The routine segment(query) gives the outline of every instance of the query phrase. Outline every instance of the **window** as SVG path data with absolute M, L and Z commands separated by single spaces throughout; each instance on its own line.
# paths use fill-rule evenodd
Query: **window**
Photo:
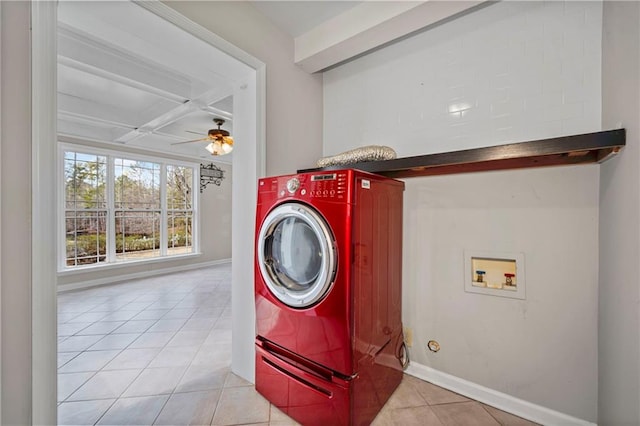
M 160 256 L 160 223 L 161 213 L 160 180 L 160 164 L 119 158 L 114 158 L 115 170 L 114 176 L 115 186 L 115 201 L 114 205 L 115 219 L 115 241 L 116 259 L 123 260 L 156 257 Z
M 188 167 L 174 166 L 170 164 L 167 168 L 167 217 L 168 243 L 167 248 L 169 253 L 178 254 L 187 252 L 192 243 L 193 214 L 191 189 L 193 180 L 193 169 Z
M 65 152 L 64 159 L 65 189 L 65 209 L 66 249 L 67 266 L 73 266 L 105 262 L 107 255 L 106 236 L 107 212 L 106 189 L 106 176 L 107 158 L 103 156 L 70 152 Z
M 196 249 L 194 234 L 196 212 L 193 188 L 197 178 L 197 165 L 149 158 L 143 158 L 104 151 L 63 147 L 64 221 L 64 257 L 61 262 L 63 268 L 151 259 L 194 253 Z

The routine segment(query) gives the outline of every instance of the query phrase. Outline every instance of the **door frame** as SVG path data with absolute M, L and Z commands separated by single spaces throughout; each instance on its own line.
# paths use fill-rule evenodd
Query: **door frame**
M 57 267 L 55 259 L 57 218 L 49 212 L 56 211 L 57 187 L 56 183 L 57 159 L 57 42 L 57 2 L 31 2 L 32 36 L 31 44 L 32 154 L 32 281 L 32 378 L 32 424 L 55 424 L 57 420 Z M 245 144 L 237 144 L 233 159 L 232 216 L 232 308 L 233 312 L 232 371 L 251 382 L 254 378 L 253 347 L 255 332 L 255 310 L 253 306 L 253 271 L 245 265 L 253 264 L 255 211 L 258 178 L 264 176 L 266 168 L 266 67 L 264 63 L 157 0 L 135 3 L 229 55 L 254 70 L 253 76 L 245 83 L 234 89 L 234 112 L 237 129 L 234 136 Z

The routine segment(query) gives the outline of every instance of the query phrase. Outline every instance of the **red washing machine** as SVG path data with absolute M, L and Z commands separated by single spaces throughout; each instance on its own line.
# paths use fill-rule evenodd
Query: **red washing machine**
M 276 406 L 303 425 L 361 425 L 370 424 L 402 379 L 402 363 L 405 358 L 401 318 L 402 202 L 404 182 L 356 170 L 335 170 L 260 179 L 258 188 L 255 278 L 256 326 L 256 389 Z

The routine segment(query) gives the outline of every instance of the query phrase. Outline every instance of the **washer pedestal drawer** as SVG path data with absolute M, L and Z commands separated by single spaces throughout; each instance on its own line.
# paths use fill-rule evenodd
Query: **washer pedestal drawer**
M 323 374 L 319 374 L 294 361 L 288 361 L 280 355 L 269 351 L 257 343 L 256 348 L 256 390 L 272 403 L 285 413 L 303 425 L 350 425 L 350 393 L 351 383 L 338 378 L 333 379 Z

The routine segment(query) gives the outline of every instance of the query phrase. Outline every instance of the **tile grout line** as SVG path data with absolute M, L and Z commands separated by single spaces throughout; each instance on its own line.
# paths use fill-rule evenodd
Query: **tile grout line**
M 128 398 L 122 396 L 145 370 L 150 369 L 149 365 L 157 358 L 164 349 L 168 347 L 169 342 L 181 331 L 188 331 L 183 329 L 186 324 L 196 313 L 201 307 L 195 307 L 195 309 L 185 321 L 183 325 L 179 329 L 175 331 L 171 339 L 169 339 L 165 345 L 161 347 L 157 355 L 148 363 L 146 367 L 142 368 L 140 372 L 115 400 L 113 404 L 107 409 L 96 423 L 104 416 L 115 403 L 121 399 Z M 184 371 L 178 380 L 176 385 L 173 389 L 170 394 L 148 395 L 149 396 L 160 396 L 169 395 L 151 424 L 155 423 L 170 399 L 175 393 L 176 388 L 184 377 L 191 364 L 186 366 Z M 157 319 L 155 324 L 159 321 L 173 309 L 183 309 L 176 306 L 187 297 L 187 295 L 191 294 L 192 292 L 186 294 L 183 298 L 179 300 L 173 308 L 169 309 L 164 315 Z M 198 347 L 198 351 L 202 348 L 203 342 Z M 146 331 L 140 334 L 142 335 L 148 331 Z M 154 326 L 153 325 L 149 327 L 149 329 Z M 148 306 L 151 306 L 154 302 Z M 192 358 L 191 362 L 194 360 Z M 195 353 L 194 356 L 195 359 Z
M 122 396 L 149 366 L 159 355 L 164 350 L 169 347 L 169 342 L 174 339 L 177 334 L 181 332 L 192 331 L 204 331 L 207 335 L 201 342 L 197 344 L 193 356 L 178 379 L 175 386 L 172 389 L 163 405 L 160 409 L 154 420 L 156 421 L 171 397 L 177 393 L 176 391 L 180 383 L 184 378 L 188 369 L 193 366 L 193 362 L 198 353 L 204 346 L 206 340 L 219 322 L 224 311 L 229 306 L 218 307 L 221 311 L 214 318 L 210 326 L 204 329 L 184 330 L 188 322 L 193 319 L 200 311 L 207 307 L 197 303 L 192 306 L 183 307 L 178 306 L 200 289 L 207 289 L 202 284 L 198 285 L 192 285 L 190 291 L 175 293 L 181 297 L 177 298 L 171 308 L 166 308 L 166 312 L 161 316 L 157 318 L 153 318 L 153 322 L 143 331 L 136 333 L 140 335 L 134 340 L 121 348 L 113 349 L 118 352 L 103 366 L 97 371 L 86 371 L 93 374 L 75 388 L 65 400 L 60 402 L 59 405 L 65 402 L 70 403 L 68 399 L 89 381 L 95 377 L 99 372 L 124 371 L 119 369 L 109 370 L 104 370 L 104 368 L 127 349 L 132 349 L 131 345 L 144 334 L 148 333 L 150 329 L 163 319 L 174 309 L 192 309 L 192 310 L 178 329 L 174 331 L 170 339 L 163 345 L 158 348 L 159 352 L 146 366 L 140 369 L 140 371 L 113 402 L 98 418 L 95 423 L 98 423 Z M 75 356 L 65 361 L 58 369 L 63 367 L 84 353 L 93 352 L 90 349 L 108 336 L 114 336 L 123 333 L 115 333 L 129 321 L 137 321 L 135 317 L 144 311 L 149 309 L 152 305 L 161 301 L 162 297 L 154 298 L 154 301 L 139 302 L 138 299 L 147 297 L 155 293 L 153 289 L 133 289 L 140 292 L 136 297 L 129 300 L 118 309 L 111 311 L 100 311 L 106 313 L 103 317 L 78 330 L 71 336 L 57 336 L 66 338 L 63 341 L 72 336 L 102 336 L 101 338 L 86 348 L 77 352 Z M 78 333 L 95 324 L 101 322 L 108 323 L 122 321 L 121 325 L 105 334 L 79 335 Z M 133 303 L 146 303 L 145 307 L 140 309 L 134 316 L 128 319 L 117 319 L 117 315 L 113 318 L 115 313 L 123 311 L 133 311 L 124 308 Z M 106 291 L 93 295 L 85 296 L 77 303 L 70 302 L 69 304 L 79 304 L 83 302 L 91 303 L 92 297 L 99 297 L 106 301 L 111 297 L 117 298 L 121 296 L 118 292 L 112 291 Z M 70 316 L 67 321 L 59 323 L 59 325 L 66 324 L 82 315 L 87 313 L 91 313 L 93 309 L 100 308 L 101 302 L 83 311 Z M 220 284 L 211 282 L 211 291 L 200 291 L 203 293 L 214 293 L 214 291 Z M 89 400 L 78 400 L 81 401 L 94 401 L 108 399 L 112 398 L 98 398 Z M 224 384 L 222 389 L 218 390 L 218 399 L 216 406 L 224 389 Z M 224 383 L 227 381 L 230 370 L 227 369 L 224 378 Z M 81 372 L 71 372 L 69 373 L 58 373 L 61 374 L 83 373 Z M 158 291 L 162 290 L 168 286 L 161 286 Z M 101 321 L 107 317 L 113 317 L 106 321 Z M 216 411 L 214 409 L 211 420 L 212 421 Z M 183 319 L 181 318 L 169 318 L 172 320 Z M 111 349 L 99 349 L 99 351 L 105 350 L 113 350 Z M 207 319 L 206 315 L 203 319 Z
M 67 402 L 68 398 L 72 396 L 76 391 L 90 380 L 97 374 L 97 371 L 95 371 L 92 376 L 90 376 L 87 380 L 82 383 L 71 392 L 65 399 L 61 401 L 57 401 L 58 405 L 59 404 L 66 402 Z M 58 379 L 60 375 L 61 374 L 74 374 L 72 373 L 58 373 Z
M 119 396 L 115 398 L 112 404 L 102 414 L 96 421 L 94 424 L 94 426 L 98 424 L 99 422 L 120 399 L 123 399 L 122 395 L 130 388 L 133 383 L 137 380 L 153 361 L 153 359 L 149 361 L 146 367 L 141 368 L 139 373 L 129 384 L 120 394 Z M 158 356 L 162 350 L 166 347 L 166 343 L 160 350 L 156 356 Z M 125 350 L 123 349 L 116 357 Z M 132 341 L 129 346 L 134 343 Z M 114 370 L 117 371 L 124 371 L 122 370 Z M 163 406 L 166 405 L 167 400 Z M 140 348 L 143 349 L 145 348 Z
M 113 403 L 108 407 L 96 421 L 94 424 L 95 426 L 104 416 L 113 406 L 118 401 L 119 401 L 122 396 L 135 380 L 144 372 L 147 367 L 143 367 L 145 368 L 141 368 L 139 373 L 138 374 L 120 394 L 120 395 L 115 398 L 114 399 Z M 138 339 L 136 338 L 135 340 L 130 343 L 122 349 L 108 362 L 99 370 L 95 373 L 93 377 L 99 372 L 106 371 L 102 369 L 107 366 L 107 365 L 121 354 L 132 344 Z M 123 370 L 105 370 L 108 371 L 117 371 L 132 370 L 136 370 L 134 369 L 125 369 Z M 140 333 L 140 335 L 138 338 L 143 334 L 147 332 L 142 332 L 144 333 Z M 80 353 L 86 352 L 88 351 L 86 350 Z M 148 363 L 150 364 L 153 360 L 152 360 Z M 77 389 L 73 392 L 76 393 Z M 148 328 L 150 328 L 154 325 L 152 325 Z M 155 321 L 159 321 L 159 319 Z M 119 327 L 115 329 L 117 330 Z M 111 334 L 106 334 L 108 335 L 112 334 L 110 333 Z M 97 399 L 92 399 L 95 400 Z
M 181 376 L 176 382 L 176 386 L 175 386 L 151 423 L 153 426 L 162 413 L 162 412 L 168 403 L 171 398 L 175 393 L 176 388 L 177 388 L 188 371 L 191 364 L 189 364 L 185 369 Z M 173 337 L 175 337 L 179 331 L 183 331 L 182 330 L 190 318 L 191 319 L 197 310 L 197 309 L 191 315 L 190 317 L 186 319 L 184 323 L 176 332 Z M 171 340 L 171 338 L 164 347 L 166 348 Z M 199 351 L 202 345 L 201 344 L 198 348 Z M 187 297 L 185 296 L 181 301 Z M 192 358 L 191 362 L 194 360 Z M 158 357 L 160 353 L 159 351 Z
M 209 423 L 210 426 L 213 426 L 213 422 L 215 418 L 215 414 L 218 412 L 220 401 L 222 397 L 222 395 L 225 389 L 225 385 L 231 371 L 230 367 L 225 376 L 225 378 L 223 382 L 223 385 L 221 389 L 216 402 L 216 406 L 212 415 L 211 419 Z
M 109 406 L 98 418 L 93 424 L 94 426 L 98 424 L 100 421 L 105 415 L 115 404 L 118 400 L 118 398 L 117 398 L 113 400 L 113 401 Z

